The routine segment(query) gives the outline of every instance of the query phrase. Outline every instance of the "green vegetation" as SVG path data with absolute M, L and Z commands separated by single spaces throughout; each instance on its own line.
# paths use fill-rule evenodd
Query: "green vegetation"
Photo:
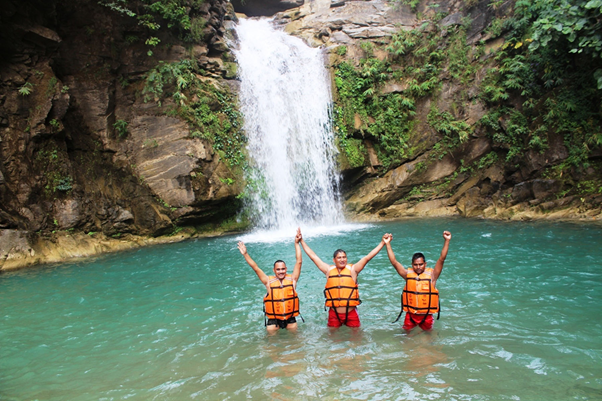
M 392 36 L 391 41 L 382 50 L 389 52 L 389 58 L 383 61 L 372 56 L 375 45 L 361 44 L 366 56 L 356 67 L 347 62 L 342 62 L 335 66 L 335 82 L 338 94 L 335 123 L 339 146 L 344 152 L 352 167 L 360 166 L 367 160 L 361 143 L 355 144 L 352 139 L 368 138 L 373 140 L 379 158 L 385 170 L 392 168 L 415 156 L 411 138 L 420 134 L 413 131 L 417 123 L 415 119 L 417 102 L 428 96 L 437 96 L 441 83 L 441 75 L 446 69 L 454 80 L 465 83 L 473 79 L 477 67 L 472 67 L 466 49 L 466 27 L 449 27 L 448 35 L 443 41 L 437 29 L 426 29 L 427 24 L 419 29 L 408 31 L 401 30 Z M 465 123 L 457 120 L 451 113 L 434 110 L 429 116 L 429 124 L 446 136 L 446 148 L 466 140 L 472 129 Z M 397 87 L 392 93 L 383 91 L 386 82 Z M 361 123 L 359 129 L 361 136 L 357 136 L 358 118 Z
M 65 154 L 55 147 L 54 142 L 49 142 L 43 149 L 39 150 L 34 159 L 34 164 L 37 168 L 43 174 L 41 184 L 44 190 L 44 194 L 49 197 L 54 197 L 59 193 L 67 193 L 71 191 L 73 187 L 73 180 L 69 173 L 69 169 Z
M 197 76 L 202 72 L 194 60 L 185 59 L 174 63 L 167 63 L 161 62 L 153 69 L 147 73 L 145 86 L 142 92 L 145 101 L 154 100 L 160 107 L 166 98 L 171 99 L 170 105 L 167 109 L 167 113 L 171 115 L 177 115 L 189 123 L 192 137 L 205 139 L 212 143 L 213 147 L 229 165 L 242 167 L 246 160 L 243 150 L 246 139 L 241 130 L 242 124 L 242 117 L 236 106 L 235 99 L 226 88 L 218 89 L 212 84 L 201 81 Z
M 113 127 L 119 138 L 124 138 L 127 136 L 128 132 L 128 124 L 126 121 L 119 119 L 113 125 Z
M 410 6 L 412 11 L 415 12 L 417 7 L 420 2 L 420 0 L 394 0 L 397 2 L 401 4 Z
M 26 96 L 30 95 L 33 91 L 33 84 L 29 83 L 31 82 L 27 82 L 21 86 L 18 90 L 18 93 L 22 96 Z
M 56 77 L 52 76 L 49 81 L 47 85 L 46 92 L 46 96 L 49 98 L 53 96 L 56 90 L 56 87 L 58 83 L 58 79 Z
M 450 140 L 453 144 L 458 144 L 458 142 L 465 142 L 473 131 L 470 125 L 463 121 L 456 120 L 450 112 L 439 112 L 436 108 L 432 108 L 428 116 L 428 122 L 433 128 Z
M 535 53 L 550 45 L 558 50 L 560 54 L 566 57 L 566 52 L 584 54 L 590 56 L 598 61 L 596 69 L 593 69 L 598 89 L 602 89 L 602 69 L 599 62 L 602 55 L 602 29 L 600 18 L 602 11 L 602 0 L 521 0 L 516 3 L 516 23 L 517 31 L 523 34 L 525 38 L 529 40 L 529 49 L 531 53 Z
M 60 128 L 60 124 L 58 120 L 54 119 L 53 119 L 49 121 L 50 127 L 51 125 L 51 130 L 56 131 Z
M 561 135 L 570 155 L 561 165 L 564 170 L 574 167 L 585 167 L 589 165 L 588 156 L 593 148 L 602 144 L 602 116 L 600 112 L 602 97 L 599 88 L 602 82 L 597 78 L 602 66 L 600 51 L 602 47 L 602 28 L 599 23 L 593 24 L 591 14 L 602 7 L 602 1 L 576 2 L 537 0 L 517 2 L 514 17 L 506 21 L 505 26 L 509 31 L 506 43 L 496 55 L 497 67 L 490 71 L 482 86 L 482 98 L 489 104 L 490 112 L 481 121 L 497 144 L 509 149 L 506 160 L 510 161 L 514 157 L 529 149 L 542 152 L 547 150 L 551 135 Z M 521 109 L 509 104 L 509 99 L 521 97 L 523 104 Z
M 555 143 L 564 145 L 569 156 L 554 167 L 558 177 L 567 172 L 583 171 L 592 165 L 591 156 L 602 144 L 602 25 L 599 18 L 602 13 L 602 0 L 518 0 L 515 6 L 514 14 L 494 19 L 486 31 L 491 37 L 503 36 L 505 41 L 492 58 L 485 56 L 485 42 L 470 46 L 466 40 L 466 32 L 471 23 L 469 18 L 463 18 L 461 26 L 447 26 L 444 34 L 430 21 L 411 31 L 399 30 L 381 50 L 386 50 L 390 56 L 383 61 L 374 57 L 377 44 L 361 43 L 366 57 L 353 65 L 345 60 L 335 66 L 335 82 L 338 93 L 335 110 L 335 126 L 338 144 L 352 167 L 364 166 L 367 161 L 363 140 L 373 141 L 385 171 L 415 157 L 417 132 L 416 107 L 428 98 L 432 106 L 426 121 L 442 138 L 432 146 L 431 156 L 415 168 L 426 169 L 433 160 L 440 159 L 472 136 L 474 131 L 486 133 L 491 139 L 495 150 L 468 166 L 463 165 L 457 170 L 468 173 L 488 168 L 495 163 L 506 163 L 514 168 L 523 162 L 525 152 L 545 153 Z M 474 126 L 464 121 L 466 105 L 477 98 L 484 102 L 488 112 Z M 447 80 L 452 86 L 466 87 L 444 103 L 439 100 L 441 80 Z M 474 85 L 477 71 L 487 72 L 478 89 Z M 601 184 L 595 180 L 586 192 L 595 193 Z M 495 10 L 502 5 L 502 1 L 493 0 L 488 5 Z M 397 0 L 414 8 L 418 4 L 410 0 Z M 395 85 L 394 94 L 382 89 Z M 346 52 L 336 50 L 343 57 Z
M 412 125 L 409 118 L 414 114 L 414 102 L 410 99 L 399 94 L 391 94 L 380 96 L 377 93 L 379 85 L 389 77 L 392 71 L 387 63 L 374 58 L 362 59 L 359 69 L 355 68 L 345 61 L 336 66 L 335 81 L 339 97 L 338 101 L 339 105 L 335 114 L 335 130 L 337 134 L 339 143 L 345 152 L 351 166 L 357 166 L 362 164 L 365 157 L 363 147 L 348 136 L 348 132 L 352 130 L 355 124 L 356 118 L 359 118 L 366 134 L 376 139 L 376 148 L 382 163 L 387 167 L 396 164 L 409 155 L 407 142 Z
M 203 40 L 203 31 L 206 25 L 207 21 L 200 16 L 200 7 L 204 2 L 204 0 L 100 0 L 98 3 L 123 16 L 136 19 L 139 25 L 145 27 L 149 36 L 144 40 L 146 45 L 149 46 L 148 55 L 153 56 L 152 49 L 160 43 L 160 39 L 153 34 L 163 26 L 173 31 L 180 40 L 191 43 L 195 43 Z M 138 37 L 129 34 L 126 40 L 129 44 L 137 41 Z

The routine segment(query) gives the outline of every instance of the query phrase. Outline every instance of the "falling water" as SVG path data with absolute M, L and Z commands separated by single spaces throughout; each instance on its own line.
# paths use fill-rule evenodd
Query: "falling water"
M 331 99 L 329 76 L 320 50 L 311 48 L 300 40 L 274 28 L 268 20 L 241 20 L 236 30 L 239 40 L 235 54 L 239 66 L 241 111 L 244 115 L 248 147 L 252 165 L 247 176 L 250 203 L 248 207 L 258 228 L 287 230 L 298 225 L 333 225 L 342 220 L 338 189 L 339 177 L 335 167 L 335 154 L 334 137 L 330 121 Z

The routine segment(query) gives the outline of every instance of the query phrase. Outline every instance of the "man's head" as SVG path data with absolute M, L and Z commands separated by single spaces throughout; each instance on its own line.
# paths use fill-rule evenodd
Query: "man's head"
M 412 257 L 412 268 L 415 273 L 419 275 L 419 274 L 423 273 L 426 268 L 426 261 L 425 257 L 422 253 L 418 252 L 419 253 L 415 253 Z
M 338 249 L 334 252 L 333 257 L 333 261 L 335 265 L 338 269 L 340 269 L 344 268 L 347 264 L 347 256 L 345 251 L 341 249 Z
M 284 279 L 286 275 L 287 271 L 287 268 L 284 261 L 280 260 L 277 260 L 274 264 L 274 268 L 273 270 L 276 277 L 280 280 Z

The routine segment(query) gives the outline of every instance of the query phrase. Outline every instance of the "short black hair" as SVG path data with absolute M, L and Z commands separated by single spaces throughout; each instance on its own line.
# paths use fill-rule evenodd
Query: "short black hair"
M 333 258 L 336 258 L 339 253 L 344 253 L 346 256 L 346 252 L 345 251 L 341 249 L 336 249 L 338 250 L 334 251 Z
M 416 259 L 418 259 L 422 258 L 426 263 L 426 259 L 423 253 L 417 252 L 418 253 L 414 253 L 414 255 L 412 257 L 412 262 L 413 264 Z
M 274 262 L 274 269 L 276 265 L 276 264 L 281 263 L 285 264 L 285 266 L 286 266 L 285 262 L 282 260 L 278 260 Z

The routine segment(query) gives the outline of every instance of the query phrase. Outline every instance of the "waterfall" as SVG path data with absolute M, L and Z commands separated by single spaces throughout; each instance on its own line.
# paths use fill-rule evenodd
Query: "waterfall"
M 259 230 L 290 230 L 298 225 L 309 226 L 325 226 L 337 224 L 343 220 L 340 203 L 339 188 L 340 179 L 335 164 L 336 150 L 330 116 L 331 106 L 330 80 L 321 50 L 309 47 L 301 40 L 274 28 L 268 20 L 240 20 L 236 29 L 238 44 L 234 52 L 239 66 L 240 90 L 240 109 L 244 116 L 244 129 L 248 139 L 247 147 L 250 158 L 250 169 L 246 172 L 247 186 L 247 207 Z

